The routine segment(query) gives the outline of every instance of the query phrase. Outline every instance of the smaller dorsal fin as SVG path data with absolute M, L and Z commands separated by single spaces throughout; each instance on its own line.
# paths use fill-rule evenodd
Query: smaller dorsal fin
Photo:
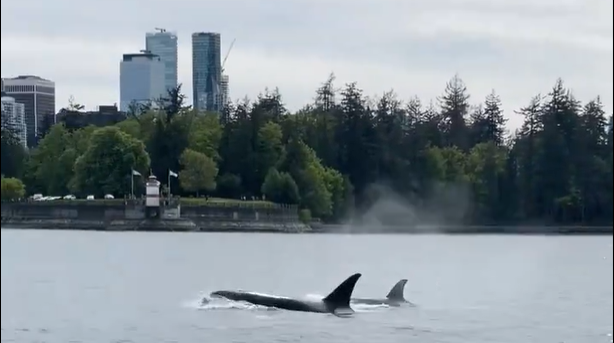
M 406 279 L 402 279 L 396 283 L 392 288 L 388 294 L 387 297 L 388 299 L 393 300 L 401 301 L 405 301 L 404 294 L 404 289 L 408 280 Z

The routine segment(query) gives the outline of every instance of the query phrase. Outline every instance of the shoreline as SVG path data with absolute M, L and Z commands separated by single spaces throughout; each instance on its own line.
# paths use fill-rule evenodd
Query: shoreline
M 123 219 L 110 221 L 96 220 L 47 219 L 12 219 L 8 220 L 2 219 L 2 229 L 29 230 L 58 230 L 124 232 L 130 231 L 143 232 L 227 232 L 300 233 L 312 230 L 309 226 L 298 223 L 257 222 L 241 221 L 204 221 L 185 219 L 160 219 L 154 220 L 150 219 L 138 220 Z
M 165 204 L 159 207 L 147 207 L 142 201 L 126 202 L 117 201 L 109 202 L 105 201 L 93 202 L 74 202 L 54 203 L 50 202 L 32 203 L 2 203 L 2 227 L 20 229 L 70 230 L 97 231 L 147 231 L 190 232 L 206 231 L 231 232 L 304 232 L 312 228 L 301 222 L 295 207 L 279 205 L 275 206 L 229 205 L 225 203 L 221 206 L 181 206 L 180 202 Z
M 352 227 L 337 225 L 327 225 L 327 228 L 315 228 L 309 233 L 330 234 L 352 234 L 359 235 L 378 234 L 401 235 L 405 234 L 412 235 L 427 235 L 431 234 L 450 235 L 515 235 L 524 236 L 528 235 L 539 236 L 614 236 L 614 231 L 612 226 L 525 226 L 520 225 L 514 226 L 510 225 L 492 226 L 469 225 L 465 226 L 437 226 L 408 228 L 404 227 L 379 227 L 376 229 L 370 229 L 359 226 Z
M 362 235 L 377 234 L 393 234 L 420 235 L 431 234 L 454 235 L 512 235 L 573 236 L 613 236 L 613 226 L 478 226 L 422 226 L 410 228 L 399 226 L 394 226 L 371 228 L 362 226 L 336 225 L 318 225 L 314 227 L 300 223 L 291 223 L 218 220 L 213 221 L 209 220 L 205 221 L 184 218 L 178 219 L 153 219 L 135 220 L 126 219 L 109 221 L 101 220 L 50 219 L 8 219 L 2 218 L 2 229 L 25 230 L 62 230 L 119 232 L 129 231 L 152 232 L 253 233 L 272 233 L 333 234 L 358 234 Z

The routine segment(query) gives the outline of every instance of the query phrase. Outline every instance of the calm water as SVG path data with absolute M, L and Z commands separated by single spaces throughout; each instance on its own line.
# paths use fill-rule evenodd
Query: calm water
M 1 230 L 1 274 L 2 342 L 88 342 L 160 343 L 169 342 L 429 342 L 610 343 L 613 329 L 613 262 L 612 237 L 563 238 L 545 237 L 276 235 L 254 234 L 101 233 Z M 299 297 L 323 296 L 354 271 L 364 273 L 355 290 L 355 296 L 383 297 L 399 278 L 409 278 L 405 296 L 419 307 L 411 308 L 355 307 L 357 314 L 351 318 L 250 308 L 244 305 L 219 302 L 204 308 L 199 307 L 201 295 L 217 289 L 236 288 Z

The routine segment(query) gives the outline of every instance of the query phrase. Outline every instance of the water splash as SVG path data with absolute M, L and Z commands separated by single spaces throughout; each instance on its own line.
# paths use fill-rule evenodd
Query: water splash
M 208 293 L 201 292 L 200 294 L 189 300 L 185 301 L 182 303 L 182 307 L 195 309 L 199 309 L 202 308 L 204 300 L 206 300 L 206 302 L 210 302 L 212 300 L 208 295 Z
M 390 306 L 383 304 L 372 305 L 370 304 L 351 304 L 351 307 L 355 310 L 353 311 L 361 313 L 368 312 L 373 312 L 381 310 L 390 308 Z
M 255 305 L 246 302 L 234 301 L 223 298 L 211 297 L 207 293 L 203 293 L 196 298 L 189 300 L 183 303 L 183 307 L 199 310 L 261 310 L 274 311 L 278 309 Z

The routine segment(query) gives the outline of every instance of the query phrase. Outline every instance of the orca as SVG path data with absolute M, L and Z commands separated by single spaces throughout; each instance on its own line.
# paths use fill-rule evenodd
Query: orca
M 350 300 L 356 284 L 361 276 L 360 272 L 349 277 L 327 296 L 321 300 L 312 301 L 306 300 L 301 300 L 279 296 L 261 294 L 255 292 L 237 291 L 221 290 L 210 293 L 211 298 L 223 298 L 234 301 L 243 301 L 256 305 L 293 311 L 319 313 L 327 313 L 339 316 L 346 315 L 350 315 L 354 312 L 350 306 Z M 207 303 L 206 298 L 202 303 Z
M 408 301 L 404 298 L 404 289 L 408 281 L 407 279 L 401 279 L 392 287 L 386 298 L 352 298 L 350 302 L 355 304 L 376 305 L 385 305 L 397 307 L 403 304 L 408 304 L 413 306 L 413 304 Z

